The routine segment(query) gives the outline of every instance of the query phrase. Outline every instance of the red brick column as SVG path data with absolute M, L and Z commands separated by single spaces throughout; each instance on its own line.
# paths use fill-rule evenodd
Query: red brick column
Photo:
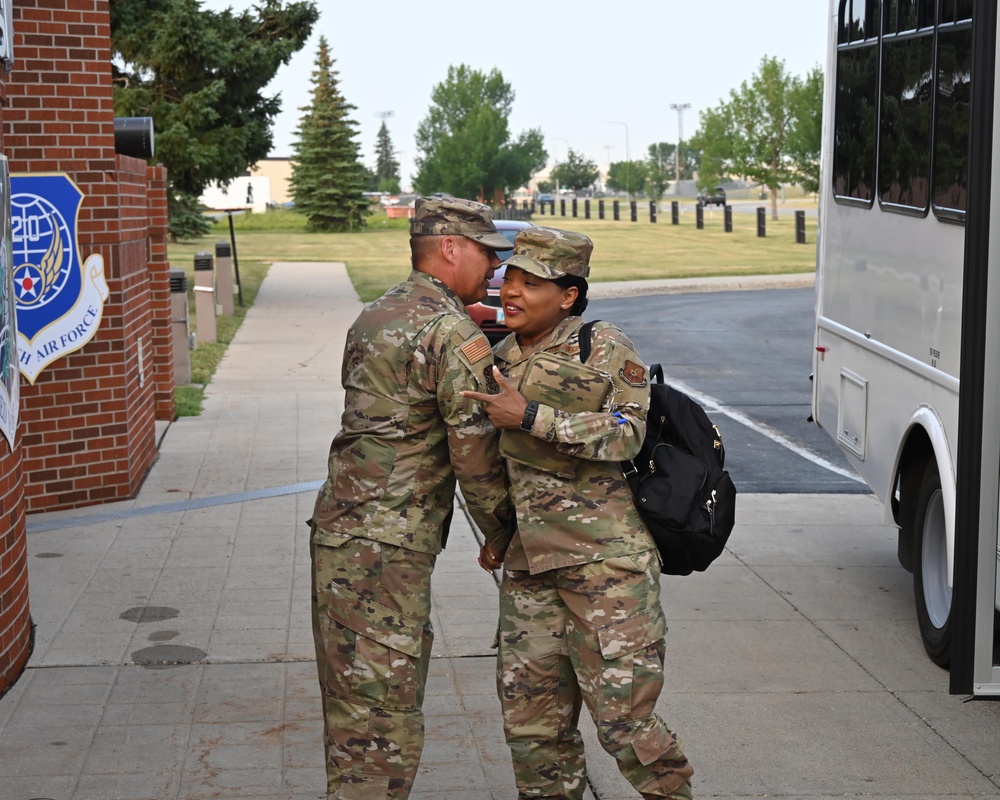
M 28 579 L 23 492 L 23 473 L 21 469 L 20 447 L 11 450 L 5 438 L 0 437 L 0 696 L 22 672 L 31 652 L 32 642 L 28 592 Z
M 0 695 L 4 694 L 21 673 L 31 653 L 32 641 L 29 607 L 25 517 L 23 498 L 24 490 L 20 442 L 15 437 L 15 448 L 11 447 L 5 438 L 0 437 Z M 0 72 L 0 124 L 6 118 L 7 93 L 4 73 Z M 4 147 L 2 125 L 0 125 L 0 153 Z
M 171 292 L 169 282 L 169 263 L 167 253 L 168 225 L 167 186 L 167 170 L 159 165 L 147 169 L 147 205 L 149 245 L 147 267 L 149 271 L 152 294 L 152 312 L 154 317 L 152 339 L 152 363 L 154 379 L 155 415 L 158 420 L 173 420 L 175 414 Z
M 15 68 L 8 79 L 9 110 L 4 113 L 6 144 L 12 172 L 66 172 L 85 195 L 78 217 L 78 245 L 84 259 L 95 253 L 102 255 L 110 294 L 97 335 L 83 348 L 56 361 L 39 374 L 33 387 L 23 383 L 21 398 L 21 438 L 27 508 L 29 512 L 91 504 L 134 496 L 155 455 L 154 391 L 156 386 L 157 341 L 154 335 L 154 280 L 168 280 L 148 268 L 148 221 L 147 168 L 144 161 L 115 155 L 114 143 L 109 11 L 107 0 L 29 0 L 13 4 Z

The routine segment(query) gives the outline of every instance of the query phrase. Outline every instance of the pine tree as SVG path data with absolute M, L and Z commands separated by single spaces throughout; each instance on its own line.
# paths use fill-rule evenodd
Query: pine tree
M 359 230 L 364 226 L 368 205 L 362 194 L 365 177 L 356 140 L 357 124 L 348 114 L 357 107 L 346 102 L 340 91 L 338 79 L 325 37 L 321 37 L 312 82 L 311 105 L 302 109 L 304 113 L 296 132 L 297 140 L 293 147 L 291 190 L 297 209 L 308 218 L 308 229 L 319 231 L 346 231 Z
M 400 189 L 399 162 L 395 159 L 395 155 L 387 127 L 384 120 L 378 133 L 376 148 L 376 167 L 375 172 L 379 191 L 383 191 L 398 195 Z

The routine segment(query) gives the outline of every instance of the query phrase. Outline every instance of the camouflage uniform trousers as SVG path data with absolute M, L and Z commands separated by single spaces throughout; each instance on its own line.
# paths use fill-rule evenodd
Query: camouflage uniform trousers
M 345 536 L 339 547 L 312 543 L 313 583 L 312 615 L 320 685 L 324 702 L 324 740 L 329 800 L 404 800 L 409 797 L 423 748 L 424 728 L 422 705 L 433 636 L 430 620 L 430 580 L 436 557 L 363 538 Z
M 654 550 L 548 571 L 533 576 L 527 571 L 505 570 L 501 588 L 497 679 L 507 741 L 511 749 L 519 800 L 542 798 L 581 799 L 587 784 L 582 738 L 578 726 L 581 701 L 585 702 L 596 724 L 599 742 L 617 761 L 619 769 L 644 798 L 690 799 L 693 770 L 684 754 L 682 744 L 653 710 L 663 684 L 665 622 L 659 599 L 659 566 Z

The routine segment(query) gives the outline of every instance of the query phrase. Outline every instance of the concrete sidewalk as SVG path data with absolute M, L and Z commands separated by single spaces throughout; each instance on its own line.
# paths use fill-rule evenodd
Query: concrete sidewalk
M 37 642 L 26 672 L 0 702 L 0 800 L 163 800 L 167 798 L 321 798 L 324 793 L 319 696 L 309 622 L 309 558 L 306 526 L 342 406 L 339 363 L 346 330 L 361 306 L 341 264 L 275 264 L 208 390 L 203 416 L 178 420 L 163 435 L 159 458 L 136 501 L 29 518 L 29 587 Z M 896 564 L 894 532 L 880 526 L 879 506 L 870 496 L 742 496 L 730 550 L 704 575 L 663 579 L 663 599 L 671 629 L 667 639 L 667 685 L 659 709 L 683 737 L 696 770 L 695 793 L 698 797 L 875 798 L 1000 797 L 1000 705 L 948 696 L 946 674 L 926 660 L 918 638 L 908 575 Z M 434 576 L 435 647 L 427 698 L 427 744 L 413 797 L 417 800 L 513 800 L 516 796 L 494 688 L 492 644 L 497 604 L 495 581 L 475 565 L 478 542 L 460 513 Z M 598 800 L 636 797 L 594 740 L 592 725 L 585 721 L 592 786 Z

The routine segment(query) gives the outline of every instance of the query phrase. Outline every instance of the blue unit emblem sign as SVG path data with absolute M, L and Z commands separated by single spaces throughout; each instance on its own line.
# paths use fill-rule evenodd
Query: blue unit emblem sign
M 103 305 L 109 294 L 104 274 L 103 258 L 97 253 L 83 259 L 77 243 L 77 218 L 84 195 L 67 174 L 11 175 L 11 221 L 19 362 L 21 372 L 31 384 L 51 362 L 83 347 L 97 333 L 103 314 Z

